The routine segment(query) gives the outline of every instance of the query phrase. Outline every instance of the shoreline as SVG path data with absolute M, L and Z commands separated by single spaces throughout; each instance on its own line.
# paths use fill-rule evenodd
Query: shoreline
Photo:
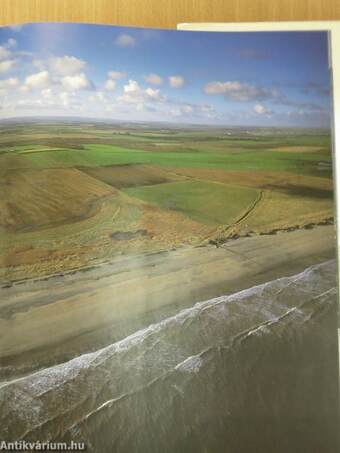
M 123 259 L 127 257 L 134 257 L 137 259 L 140 257 L 168 254 L 166 253 L 189 248 L 203 248 L 212 246 L 219 247 L 223 246 L 231 241 L 235 241 L 244 238 L 262 236 L 271 236 L 284 233 L 290 233 L 299 230 L 308 230 L 324 226 L 334 225 L 334 217 L 329 217 L 319 222 L 313 222 L 303 225 L 293 225 L 289 227 L 275 229 L 258 233 L 250 232 L 243 234 L 233 234 L 224 238 L 210 239 L 201 244 L 190 246 L 185 245 L 176 248 L 157 250 L 137 255 L 128 255 L 120 254 L 119 257 Z M 47 281 L 51 279 L 64 277 L 70 275 L 74 275 L 78 273 L 87 272 L 109 265 L 116 261 L 116 258 L 108 261 L 104 261 L 99 263 L 70 269 L 57 273 L 46 274 L 40 276 L 6 281 L 0 282 L 0 290 L 28 283 L 34 283 L 42 281 Z
M 33 370 L 59 363 L 81 354 L 89 352 L 125 337 L 135 331 L 174 313 L 197 302 L 228 294 L 279 278 L 297 273 L 312 265 L 335 258 L 335 228 L 331 225 L 317 227 L 272 235 L 253 236 L 230 241 L 219 246 L 190 247 L 136 257 L 120 256 L 110 263 L 87 270 L 39 281 L 30 281 L 1 290 L 5 296 L 0 303 L 0 364 L 3 368 L 2 373 L 11 374 L 12 368 L 18 368 L 17 376 Z

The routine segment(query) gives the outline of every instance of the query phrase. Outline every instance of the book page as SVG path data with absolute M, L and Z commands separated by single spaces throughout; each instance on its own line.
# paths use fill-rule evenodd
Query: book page
M 0 444 L 2 449 L 38 449 L 42 444 L 54 451 L 84 450 L 97 453 L 192 453 L 263 453 L 312 452 L 333 453 L 338 450 L 339 405 L 338 393 L 337 274 L 335 225 L 334 162 L 333 109 L 337 94 L 332 82 L 328 28 L 316 30 L 241 30 L 214 32 L 156 30 L 80 24 L 39 23 L 0 28 L 0 185 Z

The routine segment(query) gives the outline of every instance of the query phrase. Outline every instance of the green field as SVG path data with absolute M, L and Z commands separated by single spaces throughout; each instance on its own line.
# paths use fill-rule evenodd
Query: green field
M 140 253 L 177 247 L 187 244 L 198 245 L 217 238 L 221 242 L 235 235 L 265 234 L 275 230 L 306 226 L 329 221 L 333 215 L 332 161 L 330 134 L 328 130 L 304 130 L 292 129 L 185 127 L 163 124 L 113 123 L 59 120 L 42 123 L 31 121 L 23 123 L 5 122 L 0 125 L 0 163 L 2 199 L 0 213 L 0 254 L 3 272 L 18 278 L 23 275 L 38 275 L 58 272 L 108 260 L 117 254 Z
M 89 144 L 80 149 L 55 149 L 49 150 L 45 147 L 43 151 L 28 152 L 21 149 L 13 152 L 25 158 L 25 164 L 30 168 L 84 167 L 131 164 L 144 164 L 175 168 L 179 167 L 200 168 L 253 171 L 266 170 L 284 171 L 321 176 L 330 176 L 330 166 L 320 171 L 319 162 L 331 162 L 330 152 L 325 154 L 324 150 L 308 152 L 282 152 L 271 149 L 264 150 L 258 149 L 240 151 L 236 150 L 211 151 L 208 143 L 205 150 L 200 148 L 194 151 L 190 149 L 182 149 L 178 151 L 151 151 L 140 149 L 127 148 L 111 145 Z
M 232 224 L 255 202 L 258 197 L 258 191 L 256 190 L 243 187 L 236 187 L 212 182 L 198 181 L 184 181 L 186 182 L 167 183 L 127 189 L 126 193 L 131 196 L 156 205 L 165 210 L 172 210 L 181 212 L 195 220 L 210 225 L 227 225 Z

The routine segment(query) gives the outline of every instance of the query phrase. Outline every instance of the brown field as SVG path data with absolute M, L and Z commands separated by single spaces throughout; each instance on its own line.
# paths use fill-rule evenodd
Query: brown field
M 321 223 L 332 217 L 334 208 L 332 199 L 315 198 L 311 198 L 303 196 L 294 196 L 294 200 L 289 194 L 271 191 L 264 191 L 262 199 L 255 210 L 249 213 L 249 215 L 239 224 L 232 228 L 232 231 L 241 234 L 252 232 L 259 234 L 267 233 L 275 231 Z
M 82 171 L 95 178 L 119 189 L 123 188 L 158 184 L 180 180 L 185 178 L 163 170 L 163 169 L 146 165 L 132 165 L 129 164 L 125 165 L 102 166 L 94 167 L 87 167 L 81 168 Z
M 26 168 L 28 167 L 26 159 L 24 157 L 17 154 L 11 153 L 0 154 L 0 170 L 2 174 L 6 171 L 9 170 L 21 168 Z
M 201 179 L 220 182 L 225 184 L 229 184 L 279 191 L 293 191 L 295 187 L 300 193 L 304 189 L 312 191 L 324 191 L 326 195 L 332 197 L 333 185 L 331 179 L 312 176 L 306 176 L 282 171 L 278 172 L 272 171 L 229 171 L 221 169 L 208 169 L 176 168 L 176 174 L 186 176 L 197 179 Z
M 9 231 L 30 231 L 76 221 L 94 215 L 103 199 L 118 194 L 113 188 L 75 169 L 50 169 L 36 170 L 29 169 L 25 170 L 8 170 L 1 175 L 0 185 L 3 196 L 0 201 L 0 225 Z
M 2 228 L 2 276 L 4 280 L 17 280 L 65 272 L 109 261 L 118 254 L 136 254 L 169 249 L 187 244 L 197 244 L 212 236 L 216 230 L 193 220 L 182 213 L 163 209 L 134 198 L 76 169 L 54 169 L 52 170 L 22 170 L 7 172 L 2 184 L 8 188 L 16 181 L 15 190 L 8 191 L 5 197 L 0 202 L 0 233 Z
M 281 146 L 277 147 L 273 147 L 272 150 L 273 151 L 297 153 L 303 153 L 318 152 L 322 153 L 323 152 L 327 154 L 329 153 L 329 149 L 327 148 L 315 146 Z

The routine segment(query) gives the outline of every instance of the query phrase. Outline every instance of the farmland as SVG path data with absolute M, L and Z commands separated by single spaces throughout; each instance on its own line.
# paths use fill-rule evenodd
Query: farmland
M 66 272 L 109 261 L 116 255 L 135 255 L 168 250 L 188 245 L 217 244 L 239 236 L 273 234 L 282 230 L 311 227 L 333 221 L 333 195 L 330 133 L 324 130 L 200 127 L 184 127 L 162 123 L 156 124 L 80 121 L 40 121 L 3 122 L 0 127 L 0 154 L 1 190 L 4 195 L 0 201 L 0 259 L 2 279 L 7 281 Z

